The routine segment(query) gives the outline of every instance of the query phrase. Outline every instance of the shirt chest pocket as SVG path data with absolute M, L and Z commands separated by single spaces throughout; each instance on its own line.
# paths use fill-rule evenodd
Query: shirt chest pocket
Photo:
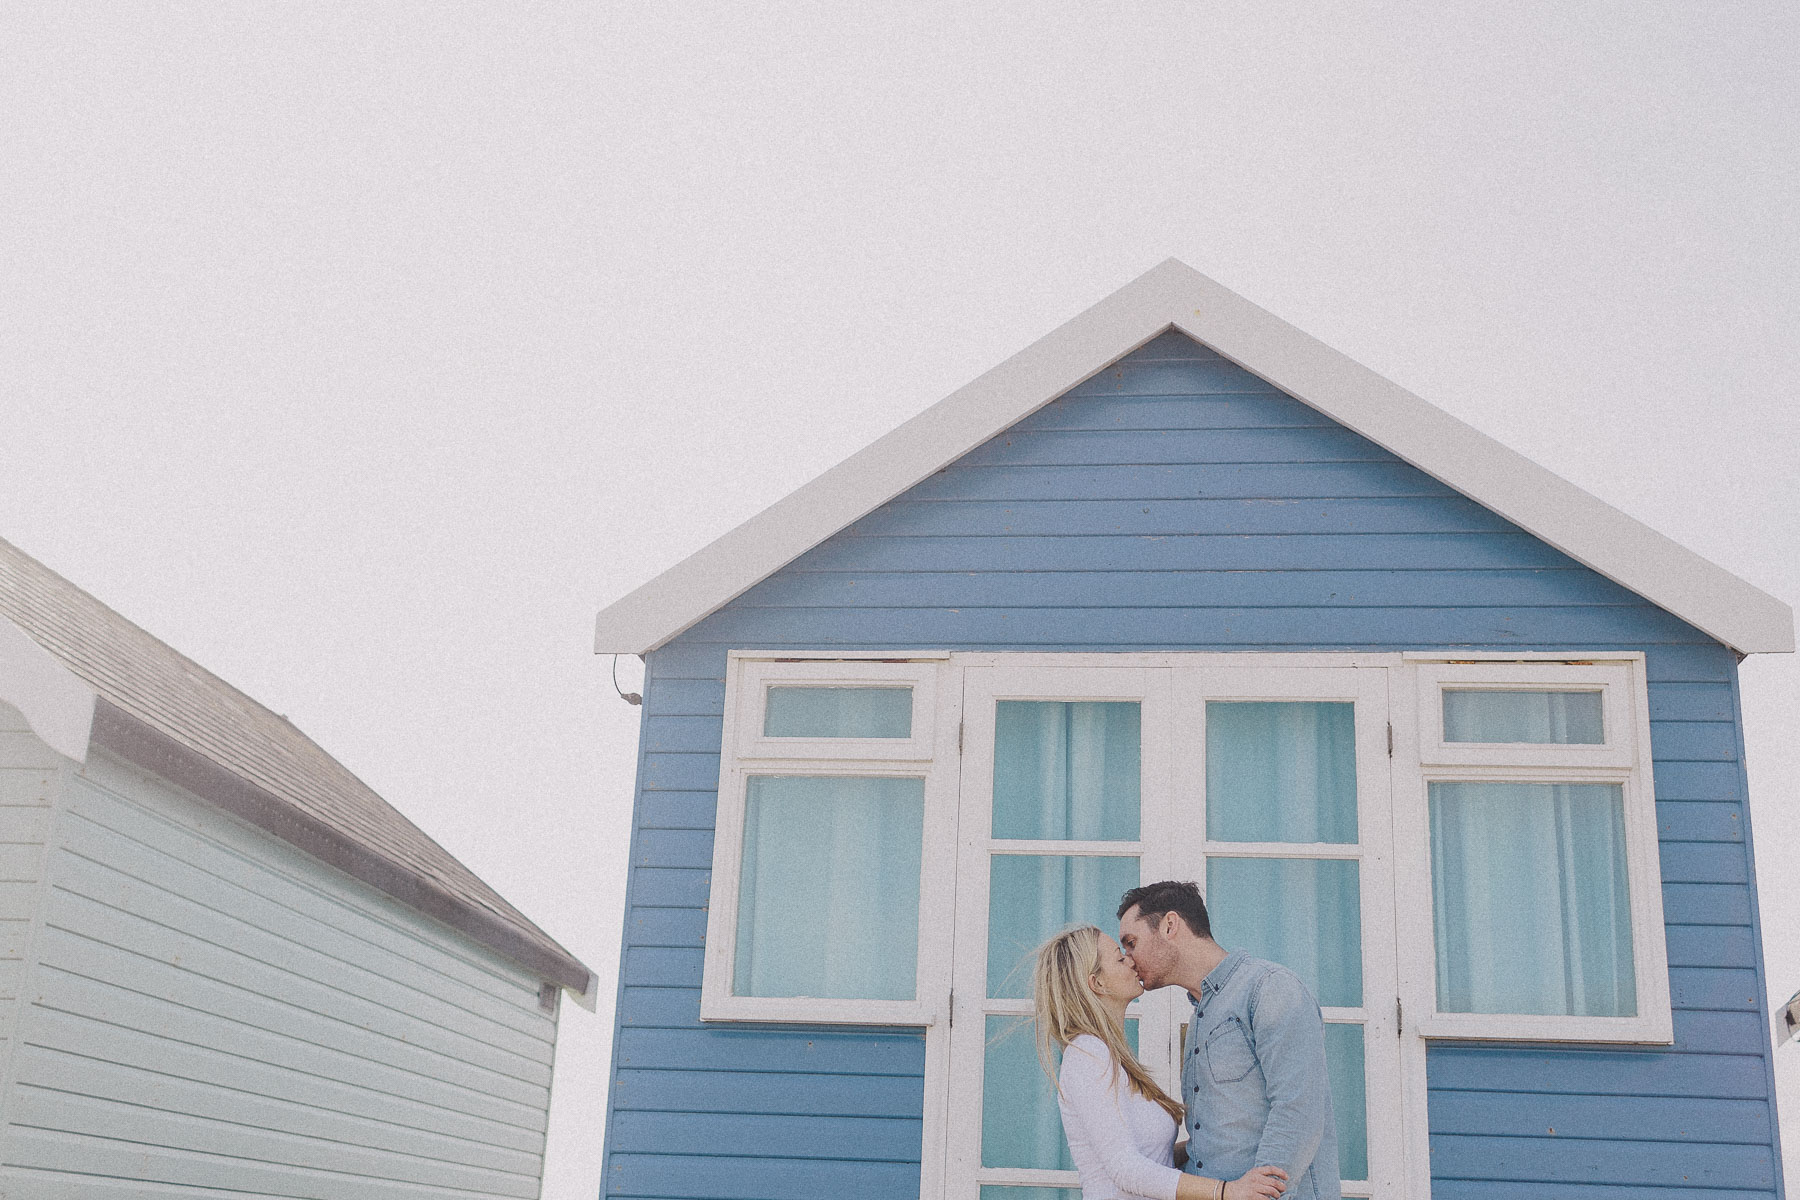
M 1208 1033 L 1205 1048 L 1206 1067 L 1215 1083 L 1233 1083 L 1243 1080 L 1256 1067 L 1256 1060 L 1249 1038 L 1240 1018 L 1232 1015 Z

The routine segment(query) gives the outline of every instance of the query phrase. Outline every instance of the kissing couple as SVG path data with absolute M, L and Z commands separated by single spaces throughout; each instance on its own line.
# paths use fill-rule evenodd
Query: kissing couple
M 1164 881 L 1133 888 L 1120 899 L 1117 941 L 1094 925 L 1075 925 L 1049 939 L 1037 951 L 1033 989 L 1039 1059 L 1056 1083 L 1064 1133 L 1080 1176 L 1082 1200 L 1263 1200 L 1285 1194 L 1292 1200 L 1342 1200 L 1320 1005 L 1295 973 L 1281 965 L 1222 948 L 1212 937 L 1206 907 L 1196 883 Z M 1168 1095 L 1135 1057 L 1124 1036 L 1126 1006 L 1147 990 L 1168 986 L 1185 988 L 1193 1007 L 1183 1050 L 1179 1100 Z

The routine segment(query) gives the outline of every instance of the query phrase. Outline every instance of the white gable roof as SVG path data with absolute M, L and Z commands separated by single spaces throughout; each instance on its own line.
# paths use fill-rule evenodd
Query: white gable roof
M 1741 653 L 1794 651 L 1794 622 L 1788 606 L 1172 258 L 602 611 L 597 621 L 596 652 L 644 654 L 662 645 L 826 539 L 1172 327 L 1530 532 L 1571 557 L 1683 619 Z

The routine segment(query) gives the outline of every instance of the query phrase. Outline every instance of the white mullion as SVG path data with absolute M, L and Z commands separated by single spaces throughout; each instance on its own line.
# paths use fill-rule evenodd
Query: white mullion
M 989 839 L 988 853 L 998 855 L 1029 855 L 1083 857 L 1145 857 L 1145 844 L 1141 842 L 1103 841 L 1033 841 L 1021 839 Z
M 1360 860 L 1365 856 L 1362 845 L 1354 843 L 1206 842 L 1202 850 L 1206 858 L 1274 858 Z

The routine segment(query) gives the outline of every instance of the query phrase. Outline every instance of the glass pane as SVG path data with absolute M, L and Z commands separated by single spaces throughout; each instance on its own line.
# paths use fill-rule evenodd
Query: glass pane
M 1141 712 L 1138 702 L 1069 702 L 1001 701 L 996 705 L 993 828 L 994 837 L 1024 839 L 1134 840 L 1139 836 L 1140 804 Z
M 1513 691 L 1458 690 L 1443 691 L 1444 741 L 1470 743 L 1604 744 L 1601 692 Z
M 739 996 L 912 999 L 915 995 L 924 780 L 916 778 L 763 776 L 748 781 L 733 990 Z
M 1062 1128 L 1055 1088 L 1040 1066 L 1030 1017 L 989 1015 L 986 1019 L 986 1048 L 983 1079 L 982 1142 L 982 1166 L 1074 1170 Z M 1135 1054 L 1138 1044 L 1138 1021 L 1129 1017 L 1125 1023 L 1126 1039 Z
M 1053 1188 L 983 1185 L 979 1191 L 979 1200 L 1082 1200 L 1080 1188 Z
M 1210 857 L 1207 863 L 1206 900 L 1217 940 L 1226 947 L 1278 962 L 1295 971 L 1323 1006 L 1356 1007 L 1362 1003 L 1359 862 L 1349 860 L 1258 859 Z
M 1326 1054 L 1339 1152 L 1340 1178 L 1352 1180 L 1367 1180 L 1368 1168 L 1364 1028 L 1359 1024 L 1328 1023 L 1325 1027 Z
M 906 739 L 912 735 L 912 689 L 908 687 L 777 686 L 768 688 L 764 730 L 766 737 Z
M 1431 783 L 1429 793 L 1438 1008 L 1446 1012 L 1624 1016 L 1637 1012 L 1621 784 Z
M 1358 841 L 1354 709 L 1349 702 L 1207 702 L 1206 709 L 1207 836 L 1212 840 L 1353 843 Z
M 1118 903 L 1124 893 L 1139 884 L 1139 860 L 1135 857 L 996 855 L 991 858 L 987 972 L 989 997 L 1025 998 L 1031 995 L 1032 953 L 1049 936 L 1071 923 L 1090 922 L 1116 937 Z

